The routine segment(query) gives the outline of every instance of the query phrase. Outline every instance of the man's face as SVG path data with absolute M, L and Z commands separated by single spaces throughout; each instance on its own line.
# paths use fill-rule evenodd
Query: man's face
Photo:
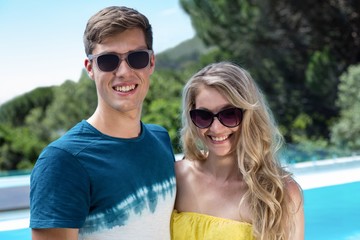
M 124 58 L 127 54 L 123 55 L 119 67 L 113 71 L 108 72 L 100 70 L 96 60 L 89 61 L 87 58 L 85 61 L 85 66 L 89 75 L 95 82 L 97 88 L 98 102 L 98 107 L 102 112 L 107 113 L 117 112 L 126 113 L 141 114 L 142 104 L 149 88 L 150 82 L 150 77 L 154 70 L 155 64 L 155 59 L 154 54 L 150 54 L 150 62 L 145 68 L 139 69 L 132 69 Z M 93 51 L 92 55 L 96 55 L 108 52 L 122 54 L 132 51 L 148 49 L 147 48 L 144 34 L 141 29 L 134 28 L 115 35 L 104 40 L 101 44 L 97 44 Z

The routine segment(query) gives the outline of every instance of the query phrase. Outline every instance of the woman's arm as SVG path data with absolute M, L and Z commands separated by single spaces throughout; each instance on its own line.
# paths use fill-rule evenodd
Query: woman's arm
M 294 219 L 295 217 L 294 224 L 295 232 L 294 230 L 293 240 L 304 240 L 304 230 L 305 226 L 304 221 L 304 202 L 302 190 L 298 183 L 293 180 L 289 182 L 288 187 L 289 194 L 291 199 L 293 203 L 294 208 L 291 210 L 290 214 L 295 214 Z

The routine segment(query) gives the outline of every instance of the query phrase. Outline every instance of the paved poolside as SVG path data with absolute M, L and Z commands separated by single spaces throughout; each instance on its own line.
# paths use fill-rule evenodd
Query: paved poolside
M 360 181 L 360 156 L 324 160 L 313 162 L 302 163 L 286 166 L 293 173 L 295 178 L 303 189 L 307 189 L 340 184 Z M 29 188 L 30 178 L 29 174 L 24 176 L 0 177 L 0 231 L 12 230 L 16 229 L 27 228 L 29 225 L 29 199 Z
M 347 157 L 317 161 L 300 163 L 288 166 L 288 169 L 293 173 L 295 178 L 303 189 L 308 189 L 334 185 L 347 183 L 360 181 L 360 156 L 354 156 L 350 157 Z
M 29 208 L 29 196 L 30 190 L 29 186 L 30 182 L 30 175 L 25 175 L 23 176 L 14 176 L 0 177 L 0 212 L 5 211 L 21 209 L 25 209 Z

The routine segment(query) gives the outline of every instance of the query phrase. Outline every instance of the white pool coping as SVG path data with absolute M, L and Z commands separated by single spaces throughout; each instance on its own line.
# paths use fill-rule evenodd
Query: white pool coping
M 15 187 L 25 186 L 29 186 L 30 184 L 30 175 L 22 175 L 20 176 L 10 176 L 0 177 L 0 188 Z
M 351 157 L 332 159 L 310 162 L 300 163 L 287 166 L 288 170 L 292 172 L 296 181 L 297 181 L 304 190 L 309 189 L 328 186 L 348 183 L 360 181 L 360 155 Z M 19 210 L 7 212 L 0 212 L 0 231 L 7 231 L 28 228 L 29 224 L 29 209 Z M 24 176 L 2 177 L 0 179 L 0 187 L 19 186 L 27 186 L 30 182 L 30 175 Z
M 360 181 L 360 156 L 353 156 L 351 157 L 347 157 L 310 162 L 300 163 L 288 166 L 289 171 L 293 173 L 295 179 L 300 185 L 304 190 L 334 185 L 344 184 L 354 182 Z
M 21 210 L 17 210 L 5 212 L 0 212 L 0 231 L 9 231 L 14 230 L 27 228 L 29 227 L 29 223 L 30 215 L 29 209 L 25 209 Z

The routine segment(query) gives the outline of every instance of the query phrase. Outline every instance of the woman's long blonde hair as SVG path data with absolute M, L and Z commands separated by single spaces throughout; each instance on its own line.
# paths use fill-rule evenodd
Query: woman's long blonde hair
M 283 143 L 283 138 L 275 124 L 274 119 L 261 92 L 248 72 L 235 64 L 228 62 L 221 62 L 208 65 L 193 76 L 186 84 L 183 91 L 183 103 L 181 138 L 185 158 L 205 161 L 207 154 L 206 146 L 199 137 L 197 129 L 191 121 L 189 111 L 195 107 L 195 100 L 200 88 L 205 86 L 213 88 L 220 92 L 234 106 L 244 110 L 241 128 L 236 137 L 236 143 L 232 152 L 236 153 L 239 169 L 248 187 L 247 194 L 239 201 L 241 205 L 245 200 L 251 209 L 253 229 L 255 239 L 268 240 L 291 239 L 293 224 L 292 216 L 295 211 L 286 190 L 286 185 L 290 175 L 282 168 L 277 158 L 277 153 Z

